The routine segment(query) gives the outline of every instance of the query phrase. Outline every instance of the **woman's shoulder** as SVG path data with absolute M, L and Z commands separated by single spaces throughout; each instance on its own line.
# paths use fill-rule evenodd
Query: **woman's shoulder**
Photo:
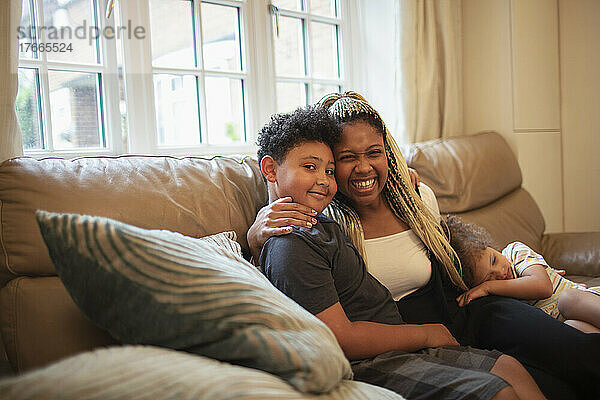
M 438 203 L 435 194 L 431 188 L 424 183 L 420 183 L 419 187 L 419 191 L 422 199 L 424 203 L 428 206 L 431 212 L 439 219 L 440 217 L 440 213 Z

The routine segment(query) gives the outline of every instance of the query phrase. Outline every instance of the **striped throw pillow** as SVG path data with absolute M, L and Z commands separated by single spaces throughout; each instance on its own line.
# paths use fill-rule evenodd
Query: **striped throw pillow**
M 235 231 L 227 231 L 199 238 L 197 240 L 203 241 L 216 246 L 220 251 L 224 255 L 229 257 L 233 256 L 234 258 L 243 257 L 241 248 L 240 244 L 236 241 L 237 237 Z M 175 233 L 174 234 L 180 235 L 182 234 Z M 185 237 L 191 239 L 193 238 Z
M 164 230 L 146 230 L 106 218 L 38 211 L 36 215 L 41 232 L 59 276 L 75 302 L 87 317 L 122 343 L 154 345 L 195 353 L 219 360 L 262 370 L 278 375 L 302 392 L 320 393 L 330 391 L 343 378 L 351 378 L 351 369 L 332 332 L 320 321 L 276 289 L 256 268 L 226 246 L 218 245 L 214 239 L 197 239 Z M 219 240 L 232 240 L 223 235 Z

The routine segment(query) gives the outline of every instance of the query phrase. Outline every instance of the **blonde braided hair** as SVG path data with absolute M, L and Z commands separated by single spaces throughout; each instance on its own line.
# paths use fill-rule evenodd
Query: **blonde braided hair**
M 461 276 L 461 265 L 458 257 L 443 232 L 439 221 L 434 217 L 410 183 L 410 178 L 407 165 L 399 150 L 398 145 L 387 129 L 379 114 L 362 96 L 357 93 L 349 91 L 344 93 L 334 93 L 327 95 L 320 100 L 318 104 L 329 109 L 330 114 L 337 120 L 342 123 L 359 120 L 361 116 L 367 116 L 374 117 L 381 125 L 389 173 L 382 192 L 385 201 L 397 218 L 407 224 L 441 263 L 451 281 L 460 288 L 468 290 Z M 350 200 L 339 191 L 325 211 L 327 215 L 338 222 L 346 234 L 354 244 L 367 263 L 363 231 L 359 216 L 352 206 Z

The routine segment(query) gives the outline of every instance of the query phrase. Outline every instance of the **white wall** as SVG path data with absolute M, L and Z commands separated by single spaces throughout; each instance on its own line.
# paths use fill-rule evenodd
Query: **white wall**
M 523 174 L 523 185 L 533 196 L 544 214 L 547 232 L 600 230 L 600 159 L 595 154 L 600 151 L 600 62 L 600 1 L 590 0 L 463 0 L 463 65 L 464 119 L 465 133 L 470 134 L 489 129 L 497 130 L 506 138 L 518 157 Z
M 562 104 L 561 112 L 562 120 L 562 140 L 564 181 L 565 231 L 595 230 L 600 232 L 600 0 L 560 0 L 559 5 L 560 27 L 561 82 Z
M 516 142 L 512 130 L 512 104 L 510 42 L 510 11 L 509 2 L 505 0 L 463 0 L 463 7 L 463 121 L 465 133 L 470 134 L 485 130 L 495 130 L 501 133 L 507 140 L 512 148 L 516 150 Z

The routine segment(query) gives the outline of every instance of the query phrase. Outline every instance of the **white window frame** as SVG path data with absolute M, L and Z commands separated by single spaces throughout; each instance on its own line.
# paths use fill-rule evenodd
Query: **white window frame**
M 122 0 L 117 3 L 120 21 L 115 21 L 115 11 L 108 21 L 104 16 L 105 1 L 96 0 L 100 28 L 131 23 L 132 27 L 145 27 L 145 39 L 122 39 L 122 49 L 116 49 L 116 40 L 100 39 L 101 64 L 96 68 L 101 69 L 104 84 L 102 92 L 104 131 L 107 149 L 76 149 L 65 151 L 25 150 L 25 154 L 36 157 L 55 156 L 70 158 L 81 156 L 135 154 L 170 155 L 177 156 L 227 154 L 256 154 L 256 134 L 276 111 L 276 85 L 277 79 L 275 71 L 274 50 L 275 18 L 269 11 L 270 0 L 214 0 L 215 3 L 239 7 L 242 47 L 242 61 L 243 69 L 242 73 L 207 71 L 200 67 L 192 69 L 176 68 L 158 68 L 152 66 L 150 16 L 148 0 Z M 204 137 L 201 145 L 159 146 L 155 112 L 153 71 L 163 71 L 190 72 L 199 77 L 200 125 Z M 206 144 L 206 109 L 202 79 L 202 75 L 240 78 L 244 80 L 244 102 L 246 142 L 227 145 Z M 339 49 L 340 79 L 318 79 L 310 76 L 289 78 L 297 82 L 301 80 L 308 83 L 311 89 L 313 83 L 339 85 L 344 91 L 354 87 L 358 76 L 352 58 L 352 39 L 356 38 L 356 27 L 350 29 L 357 21 L 357 5 L 352 0 L 338 0 L 338 17 L 317 16 L 301 11 L 294 12 L 284 11 L 282 15 L 292 14 L 305 19 L 310 27 L 310 21 L 335 22 L 339 25 Z M 127 111 L 127 142 L 123 145 L 116 50 L 122 51 L 124 88 Z M 200 27 L 198 23 L 196 34 L 196 51 L 200 60 L 202 56 Z M 43 123 L 50 124 L 48 104 L 42 108 Z M 201 21 L 199 12 L 201 0 L 189 0 L 194 2 L 197 21 Z M 30 66 L 29 60 L 23 60 L 19 66 Z M 311 38 L 307 28 L 305 46 Z M 82 66 L 78 64 L 68 64 L 75 69 Z M 41 8 L 41 0 L 37 0 Z
M 337 11 L 337 17 L 319 15 L 304 11 L 280 9 L 279 14 L 284 17 L 289 17 L 304 20 L 306 24 L 303 33 L 303 51 L 305 58 L 306 68 L 306 72 L 304 76 L 296 76 L 276 75 L 275 78 L 276 83 L 280 82 L 301 83 L 308 86 L 307 99 L 309 103 L 313 100 L 313 85 L 318 84 L 333 86 L 345 87 L 346 66 L 344 55 L 344 25 L 343 27 L 345 8 L 346 2 L 338 0 Z M 338 39 L 337 43 L 339 75 L 339 78 L 317 78 L 313 77 L 312 55 L 311 32 L 312 22 L 323 23 L 338 26 Z M 273 43 L 275 37 L 272 32 L 271 37 Z M 306 0 L 307 4 L 310 1 Z
M 38 70 L 41 108 L 39 111 L 41 115 L 40 127 L 46 149 L 24 149 L 24 155 L 39 158 L 51 156 L 69 158 L 84 156 L 115 155 L 123 153 L 119 106 L 118 101 L 119 97 L 117 71 L 116 50 L 114 44 L 110 43 L 100 34 L 98 39 L 99 51 L 99 64 L 89 64 L 58 61 L 48 61 L 46 52 L 38 52 L 39 58 L 19 59 L 18 68 L 33 68 Z M 61 71 L 86 72 L 102 75 L 98 88 L 100 92 L 98 98 L 99 102 L 98 119 L 100 132 L 104 137 L 106 148 L 79 148 L 54 150 L 53 145 L 52 122 L 48 76 L 48 69 L 57 69 Z M 44 19 L 43 0 L 33 0 L 35 8 L 32 12 L 38 44 L 45 43 L 46 31 L 39 32 L 39 27 L 44 25 Z M 114 16 L 106 21 L 105 14 L 105 2 L 101 0 L 93 0 L 99 30 L 103 31 L 105 26 L 114 26 Z
M 249 57 L 252 37 L 249 33 L 249 23 L 250 19 L 248 2 L 220 0 L 215 3 L 237 7 L 240 9 L 240 38 L 243 43 L 241 56 L 243 69 L 241 72 L 228 72 L 202 69 L 202 49 L 200 9 L 201 0 L 193 0 L 195 17 L 199 23 L 195 26 L 196 44 L 196 52 L 199 66 L 195 68 L 168 68 L 152 66 L 151 43 L 152 30 L 147 28 L 145 40 L 123 40 L 123 57 L 128 116 L 128 142 L 129 152 L 136 154 L 187 155 L 241 153 L 248 152 L 248 144 L 214 145 L 203 142 L 198 145 L 159 145 L 155 114 L 153 72 L 196 75 L 198 81 L 200 109 L 199 122 L 205 140 L 207 121 L 203 76 L 231 77 L 244 80 L 244 112 L 246 135 L 248 143 L 252 139 L 250 134 L 253 128 L 253 117 L 256 113 L 253 109 L 253 100 L 249 94 L 255 92 L 249 72 L 251 68 Z M 120 12 L 122 21 L 132 21 L 132 25 L 150 27 L 150 13 L 148 0 L 129 0 L 120 2 Z

